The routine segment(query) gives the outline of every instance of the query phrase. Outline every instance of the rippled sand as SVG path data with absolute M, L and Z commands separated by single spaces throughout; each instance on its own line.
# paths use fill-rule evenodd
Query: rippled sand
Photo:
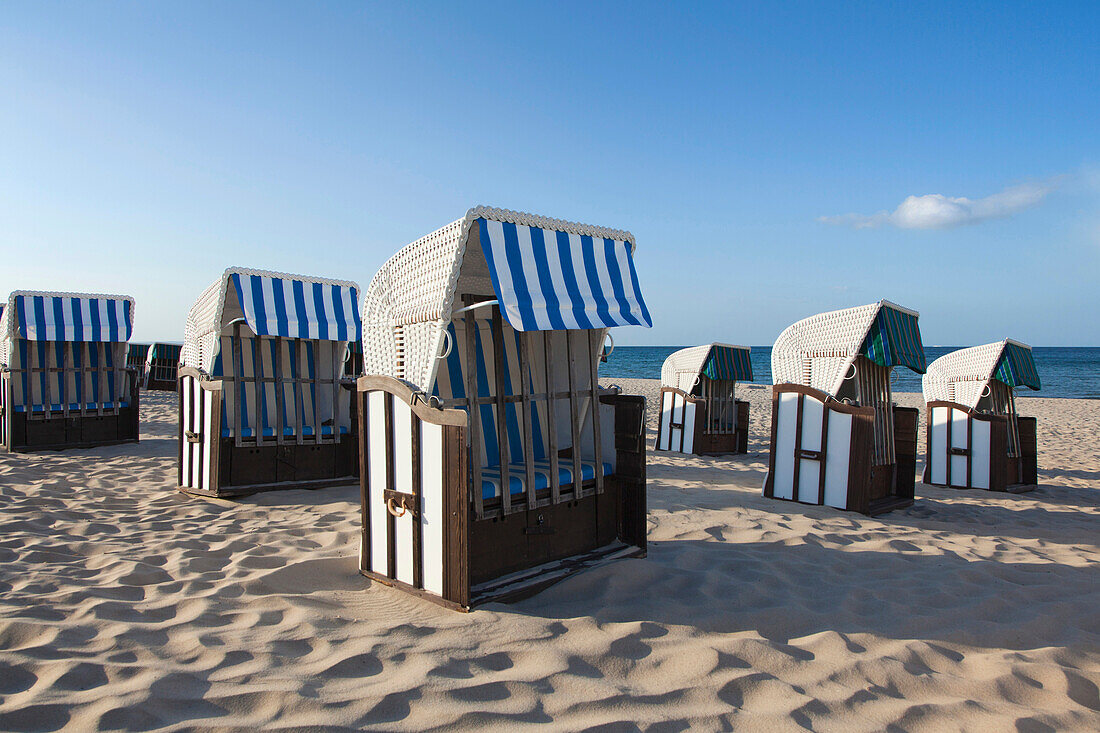
M 1039 416 L 1041 489 L 1025 495 L 919 487 L 916 506 L 877 519 L 761 498 L 771 397 L 766 389 L 748 389 L 754 433 L 748 456 L 718 458 L 650 454 L 650 555 L 582 573 L 524 602 L 457 614 L 369 582 L 356 574 L 358 488 L 270 493 L 236 502 L 195 500 L 175 493 L 175 395 L 144 394 L 142 444 L 52 454 L 0 455 L 0 730 L 249 728 L 316 729 L 375 727 L 385 729 L 517 727 L 546 722 L 559 729 L 658 730 L 747 728 L 773 730 L 1100 730 L 1100 454 L 1100 401 L 1025 399 L 1020 410 Z M 630 390 L 655 394 L 655 382 L 617 379 Z M 916 406 L 919 395 L 901 395 L 898 401 Z

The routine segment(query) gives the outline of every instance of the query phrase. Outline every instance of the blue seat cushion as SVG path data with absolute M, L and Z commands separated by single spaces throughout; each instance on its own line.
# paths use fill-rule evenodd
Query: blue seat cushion
M 39 403 L 31 406 L 31 412 L 45 412 L 47 408 Z M 55 403 L 49 406 L 49 411 L 63 411 L 63 405 Z M 110 402 L 106 402 L 101 404 L 104 410 L 114 409 L 116 403 Z M 70 403 L 68 409 L 72 411 L 79 411 L 82 406 L 78 403 Z M 98 410 L 97 403 L 86 403 L 85 410 Z M 15 412 L 26 412 L 26 406 L 24 405 L 15 405 Z M 119 408 L 124 408 L 129 406 L 128 401 L 123 401 L 117 404 Z
M 256 433 L 255 429 L 251 428 L 243 428 L 241 431 L 244 438 L 255 437 Z M 275 428 L 264 428 L 262 432 L 263 437 L 275 437 Z M 302 431 L 303 436 L 310 437 L 314 435 L 314 430 L 312 426 L 305 426 Z M 321 436 L 332 435 L 332 426 L 321 426 Z M 295 432 L 293 428 L 288 427 L 284 427 L 283 432 L 283 436 L 294 436 Z M 223 428 L 222 433 L 222 437 L 232 437 L 232 431 L 227 428 Z M 348 433 L 348 428 L 341 426 L 338 432 L 343 435 Z
M 498 498 L 501 494 L 501 470 L 499 466 L 482 467 L 482 491 L 483 499 Z M 512 496 L 525 493 L 526 471 L 525 464 L 508 464 L 510 492 Z M 550 461 L 534 461 L 535 490 L 549 489 L 550 485 Z M 573 484 L 573 460 L 563 458 L 558 461 L 559 486 L 567 486 Z M 581 461 L 582 480 L 590 480 L 595 478 L 595 462 Z M 611 464 L 603 462 L 603 475 L 611 475 L 613 471 Z

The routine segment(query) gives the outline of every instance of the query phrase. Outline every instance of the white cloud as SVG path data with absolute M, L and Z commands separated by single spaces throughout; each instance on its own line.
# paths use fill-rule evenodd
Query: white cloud
M 1057 178 L 1043 182 L 1028 183 L 1010 187 L 996 194 L 978 199 L 930 194 L 908 197 L 892 212 L 885 211 L 870 215 L 852 214 L 818 217 L 820 222 L 859 229 L 889 226 L 905 229 L 947 229 L 976 223 L 990 219 L 1003 218 L 1040 203 L 1057 186 Z

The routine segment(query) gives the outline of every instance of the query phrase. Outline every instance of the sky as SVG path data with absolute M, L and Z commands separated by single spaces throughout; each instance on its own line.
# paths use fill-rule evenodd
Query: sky
M 771 344 L 786 325 L 814 313 L 887 299 L 919 311 L 925 345 L 971 345 L 1011 337 L 1039 346 L 1100 346 L 1100 3 L 602 3 L 93 3 L 5 2 L 0 11 L 0 288 L 123 293 L 137 298 L 135 340 L 180 340 L 190 303 L 229 265 L 369 282 L 381 264 L 400 247 L 484 204 L 632 231 L 637 241 L 636 266 L 654 327 L 616 329 L 618 345 Z

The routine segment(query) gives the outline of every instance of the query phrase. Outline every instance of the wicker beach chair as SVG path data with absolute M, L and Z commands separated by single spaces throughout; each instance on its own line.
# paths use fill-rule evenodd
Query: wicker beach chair
M 1036 419 L 1017 415 L 1014 389 L 1024 386 L 1038 391 L 1041 385 L 1030 347 L 1022 343 L 1007 339 L 999 342 L 959 350 L 945 355 L 932 362 L 921 381 L 929 415 L 927 429 L 927 457 L 924 482 L 933 485 L 1018 492 L 1032 490 L 1037 483 Z
M 128 342 L 133 329 L 134 301 L 129 296 L 21 291 L 12 292 L 0 318 L 0 441 L 9 452 L 105 445 L 138 441 L 138 371 L 127 366 Z
M 355 482 L 358 471 L 355 417 L 351 406 L 355 380 L 345 378 L 344 368 L 349 342 L 357 341 L 359 330 L 358 287 L 355 283 L 231 267 L 199 296 L 188 314 L 178 378 L 180 409 L 180 452 L 178 480 L 180 491 L 204 496 L 231 496 L 276 489 L 311 488 Z
M 738 381 L 753 381 L 749 347 L 718 343 L 680 349 L 670 355 L 662 366 L 661 408 L 655 449 L 700 454 L 743 453 L 747 451 L 749 415 L 748 402 L 735 399 L 735 386 Z
M 144 365 L 145 377 L 145 388 L 149 390 L 168 391 L 176 391 L 178 379 L 178 369 L 182 351 L 182 344 L 177 343 L 155 342 L 148 348 L 146 361 Z
M 363 521 L 360 569 L 365 576 L 456 608 L 523 596 L 591 564 L 646 552 L 645 446 L 643 436 L 644 399 L 599 388 L 596 369 L 610 326 L 651 324 L 633 266 L 634 239 L 629 233 L 479 206 L 457 221 L 399 250 L 377 273 L 363 299 L 364 376 L 359 380 Z
M 147 373 L 147 359 L 149 350 L 152 345 L 147 343 L 137 343 L 131 342 L 128 344 L 127 361 L 127 367 L 134 369 L 140 388 L 145 388 L 145 384 Z
M 874 304 L 821 314 L 794 323 L 779 336 L 772 350 L 773 410 L 769 469 L 764 488 L 765 496 L 874 514 L 878 514 L 913 503 L 915 480 L 917 410 L 892 404 L 891 371 L 901 365 L 923 374 L 926 366 L 916 313 L 884 300 Z

